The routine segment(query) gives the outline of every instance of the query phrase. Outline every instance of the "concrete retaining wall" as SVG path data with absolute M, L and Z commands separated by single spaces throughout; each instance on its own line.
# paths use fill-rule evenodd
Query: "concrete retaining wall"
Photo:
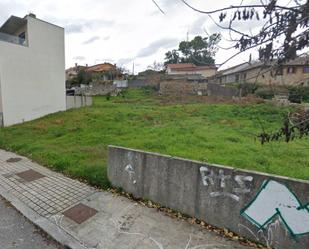
M 77 108 L 88 106 L 92 106 L 93 102 L 92 97 L 86 96 L 66 96 L 66 106 L 67 110 Z
M 113 186 L 121 188 L 139 198 L 149 199 L 157 203 L 205 221 L 210 224 L 222 228 L 226 228 L 245 237 L 279 249 L 307 249 L 309 244 L 309 182 L 249 171 L 239 170 L 229 167 L 210 164 L 135 150 L 125 148 L 109 146 L 108 176 Z
M 144 80 L 134 79 L 136 80 L 130 80 L 128 85 L 129 85 L 130 88 L 138 88 L 148 86 L 147 82 Z
M 114 80 L 113 82 L 113 86 L 114 85 L 118 88 L 127 88 L 128 86 L 128 80 Z

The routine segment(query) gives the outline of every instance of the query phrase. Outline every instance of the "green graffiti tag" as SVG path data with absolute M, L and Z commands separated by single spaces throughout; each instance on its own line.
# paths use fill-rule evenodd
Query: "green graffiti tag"
M 257 226 L 262 229 L 266 228 L 275 218 L 279 218 L 288 230 L 292 236 L 299 236 L 304 235 L 309 233 L 309 211 L 308 204 L 302 205 L 296 195 L 286 186 L 273 180 L 265 181 L 255 197 L 241 212 L 243 216 Z

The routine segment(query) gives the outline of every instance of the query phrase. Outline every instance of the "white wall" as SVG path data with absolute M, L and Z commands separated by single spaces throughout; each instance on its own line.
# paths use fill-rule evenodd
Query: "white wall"
M 183 71 L 171 70 L 172 69 L 168 70 L 168 74 L 171 75 L 181 75 L 188 74 L 192 75 L 197 73 L 193 71 Z
M 114 80 L 113 83 L 114 86 L 115 84 L 117 88 L 127 88 L 128 86 L 128 80 Z
M 61 111 L 66 109 L 65 88 L 65 69 L 64 46 L 64 29 L 32 17 L 27 17 L 28 23 L 28 47 L 0 41 L 0 73 L 4 123 L 5 126 L 11 125 L 38 118 L 47 114 Z
M 181 71 L 173 70 L 169 68 L 167 68 L 167 74 L 172 75 L 184 75 L 182 74 L 193 75 L 200 74 L 205 77 L 209 77 L 215 75 L 215 74 L 217 70 L 215 69 L 209 69 L 194 71 Z
M 93 100 L 91 96 L 66 96 L 66 108 L 67 110 L 72 109 L 84 107 L 88 106 L 92 106 L 93 102 Z

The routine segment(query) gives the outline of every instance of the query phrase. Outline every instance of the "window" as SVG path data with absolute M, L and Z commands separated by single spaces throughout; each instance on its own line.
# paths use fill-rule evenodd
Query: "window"
M 276 75 L 283 75 L 283 68 L 281 66 L 277 68 L 276 71 Z
M 295 74 L 296 72 L 296 67 L 288 67 L 287 70 L 287 74 Z
M 239 82 L 239 74 L 236 74 L 235 77 L 235 82 Z
M 305 66 L 304 69 L 304 73 L 309 73 L 309 66 Z
M 25 36 L 25 32 L 23 32 L 19 34 L 19 38 L 23 39 L 27 38 Z

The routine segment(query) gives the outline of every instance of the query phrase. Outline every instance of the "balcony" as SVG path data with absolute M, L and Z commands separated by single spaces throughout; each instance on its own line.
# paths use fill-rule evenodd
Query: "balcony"
M 0 32 L 0 41 L 3 41 L 11 43 L 20 45 L 25 46 L 27 46 L 27 42 L 26 39 L 18 37 L 19 36 L 15 36 Z

